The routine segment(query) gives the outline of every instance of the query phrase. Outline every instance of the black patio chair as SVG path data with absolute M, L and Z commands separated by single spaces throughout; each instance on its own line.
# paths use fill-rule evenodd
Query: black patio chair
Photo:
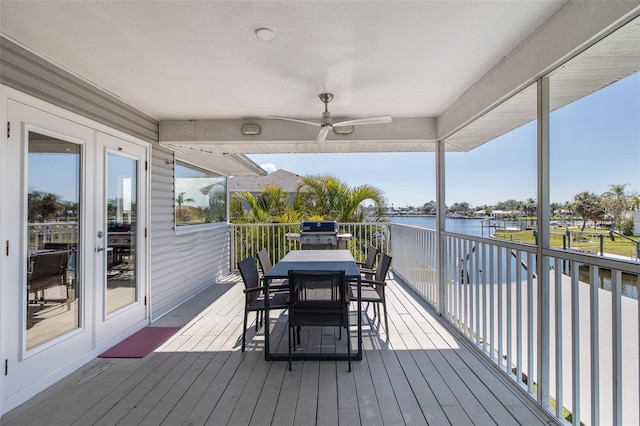
M 362 278 L 361 297 L 361 302 L 368 302 L 365 311 L 368 311 L 369 304 L 374 303 L 374 320 L 380 317 L 380 305 L 382 305 L 384 310 L 385 331 L 388 339 L 390 334 L 388 324 L 385 289 L 386 287 L 386 278 L 392 257 L 383 252 L 376 268 L 375 274 L 373 279 Z M 351 297 L 355 300 L 357 295 L 356 290 L 352 285 L 351 292 Z
M 377 257 L 381 250 L 370 244 L 367 249 L 367 254 L 364 262 L 357 262 L 360 271 L 363 276 L 368 279 L 372 279 L 375 273 L 375 268 Z
M 244 291 L 245 297 L 244 318 L 242 342 L 242 351 L 245 351 L 246 332 L 249 312 L 256 312 L 256 321 L 255 330 L 257 331 L 258 327 L 262 325 L 265 306 L 265 300 L 264 293 L 255 258 L 249 257 L 237 263 L 245 287 Z M 281 292 L 269 294 L 269 303 L 270 309 L 287 309 L 288 305 L 288 293 Z
M 349 301 L 348 288 L 344 271 L 289 271 L 290 296 L 289 309 L 289 348 L 288 356 L 289 368 L 291 372 L 292 352 L 295 348 L 296 332 L 299 332 L 300 327 L 315 326 L 331 326 L 340 327 L 340 339 L 342 327 L 346 328 L 349 372 L 351 369 L 351 342 L 349 328 Z
M 263 249 L 257 253 L 258 262 L 260 266 L 262 272 L 262 276 L 266 275 L 273 267 L 271 262 L 270 255 L 267 249 Z M 277 279 L 270 282 L 269 290 L 278 292 L 283 291 L 289 291 L 288 280 L 284 279 Z

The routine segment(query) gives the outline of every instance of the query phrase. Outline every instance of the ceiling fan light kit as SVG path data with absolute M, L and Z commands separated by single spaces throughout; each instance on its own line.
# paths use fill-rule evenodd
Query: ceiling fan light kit
M 348 135 L 353 133 L 354 131 L 354 126 L 352 125 L 349 125 L 345 126 L 334 126 L 333 129 L 334 133 L 341 135 Z
M 320 100 L 324 103 L 325 109 L 322 115 L 322 119 L 320 123 L 312 122 L 288 117 L 274 116 L 269 116 L 276 119 L 296 122 L 320 127 L 320 131 L 316 139 L 318 143 L 323 142 L 326 138 L 329 130 L 333 129 L 336 134 L 349 134 L 353 132 L 353 126 L 358 125 L 369 124 L 390 123 L 392 120 L 390 116 L 380 116 L 349 120 L 336 123 L 333 123 L 332 116 L 328 109 L 328 103 L 332 101 L 334 97 L 334 95 L 330 93 L 321 93 L 319 96 Z
M 252 136 L 259 135 L 261 132 L 261 128 L 258 124 L 250 123 L 248 124 L 244 124 L 241 128 L 241 133 L 246 136 Z

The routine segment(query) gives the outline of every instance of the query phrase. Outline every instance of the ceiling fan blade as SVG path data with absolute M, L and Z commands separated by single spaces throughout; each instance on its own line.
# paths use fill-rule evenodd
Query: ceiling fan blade
M 354 125 L 373 124 L 388 123 L 392 122 L 392 117 L 387 115 L 385 116 L 380 116 L 364 118 L 349 120 L 341 122 L 335 123 L 333 125 L 334 127 Z
M 270 115 L 269 117 L 281 120 L 296 122 L 304 124 L 312 125 L 317 127 L 321 127 L 323 125 L 320 123 L 312 122 L 304 120 L 296 119 L 295 118 L 276 116 Z
M 324 142 L 326 138 L 329 131 L 331 127 L 327 125 L 323 126 L 322 126 L 320 131 L 317 137 L 316 142 L 319 143 Z

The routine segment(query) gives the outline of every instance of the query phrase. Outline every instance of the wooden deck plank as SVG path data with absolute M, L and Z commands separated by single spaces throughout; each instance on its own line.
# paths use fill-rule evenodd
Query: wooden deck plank
M 344 362 L 334 362 L 321 362 L 320 365 L 318 390 L 317 411 L 317 424 L 320 425 L 334 426 L 339 424 L 338 401 L 337 382 L 338 375 L 342 376 L 346 375 L 344 371 Z
M 250 421 L 248 424 L 253 426 L 270 425 L 273 419 L 280 394 L 282 390 L 287 368 L 287 364 L 283 362 L 275 362 L 269 364 L 269 371 L 263 385 Z
M 373 320 L 373 308 L 363 315 L 363 361 L 353 361 L 350 374 L 344 361 L 296 361 L 289 372 L 286 361 L 268 362 L 264 361 L 264 326 L 255 332 L 252 314 L 248 328 L 246 353 L 240 351 L 244 297 L 239 277 L 233 276 L 223 283 L 213 286 L 157 321 L 153 326 L 178 326 L 182 329 L 158 349 L 143 359 L 97 359 L 0 418 L 3 426 L 26 425 L 113 425 L 117 424 L 162 425 L 240 424 L 244 425 L 383 424 L 546 424 L 551 418 L 529 402 L 528 396 L 517 389 L 493 365 L 489 365 L 440 318 L 406 286 L 390 279 L 387 291 L 390 330 L 385 330 L 383 317 Z M 339 340 L 336 328 L 309 327 L 303 330 L 300 351 L 317 350 L 332 352 L 346 350 L 346 338 Z M 272 351 L 287 353 L 287 312 L 273 312 L 270 324 Z M 351 304 L 352 349 L 357 349 L 355 303 Z
M 320 365 L 320 361 L 305 361 L 296 363 L 296 368 L 302 368 L 302 373 L 295 406 L 290 405 L 290 409 L 295 409 L 294 425 L 298 425 L 302 426 L 316 424 L 317 418 L 317 407 L 318 389 Z
M 294 425 L 296 404 L 298 398 L 298 394 L 301 386 L 302 374 L 302 368 L 296 368 L 291 371 L 285 370 L 284 376 L 278 399 L 275 407 L 272 424 L 275 425 Z M 288 363 L 280 362 L 286 367 Z
M 377 399 L 383 423 L 386 424 L 403 424 L 403 419 L 401 411 L 396 399 L 394 391 L 388 375 L 381 355 L 379 351 L 368 351 L 366 354 L 370 372 L 373 383 L 373 388 L 376 394 Z
M 254 351 L 250 351 L 241 355 L 242 359 L 231 379 L 211 414 L 206 424 L 214 425 L 219 424 L 228 424 L 239 400 L 240 400 L 252 374 L 256 365 L 259 361 L 261 357 L 260 352 Z
M 353 375 L 357 398 L 358 406 L 362 425 L 382 425 L 382 417 L 370 369 L 367 356 L 365 355 L 362 361 L 353 363 Z

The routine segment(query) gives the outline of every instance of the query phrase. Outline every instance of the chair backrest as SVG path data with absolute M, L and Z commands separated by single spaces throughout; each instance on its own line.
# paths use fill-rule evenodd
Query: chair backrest
M 245 288 L 245 289 L 259 287 L 260 285 L 260 278 L 258 268 L 257 269 L 255 258 L 249 257 L 239 262 L 238 263 L 238 268 L 240 272 Z M 253 303 L 259 296 L 261 292 L 252 292 L 246 293 L 246 303 L 249 304 Z
M 65 277 L 67 269 L 68 257 L 69 254 L 67 250 L 56 251 L 40 253 L 35 256 L 32 271 L 28 275 L 28 285 L 29 291 L 37 291 L 45 289 L 49 287 L 61 285 L 65 284 Z
M 289 322 L 298 326 L 328 325 L 339 326 L 348 324 L 348 288 L 344 271 L 289 271 L 290 298 L 289 309 Z
M 367 253 L 364 265 L 365 268 L 369 269 L 373 269 L 377 257 L 380 251 L 381 250 L 377 248 L 372 245 L 369 245 L 367 249 Z
M 392 257 L 386 254 L 387 253 L 382 253 L 380 261 L 379 261 L 376 269 L 375 280 L 378 281 L 385 281 L 392 258 Z
M 46 277 L 59 276 L 63 275 L 66 271 L 68 256 L 68 251 L 64 250 L 48 252 L 37 254 L 35 257 L 31 278 L 35 280 L 39 278 Z
M 265 249 L 263 249 L 257 253 L 258 261 L 263 275 L 267 274 L 272 268 L 272 264 L 270 258 L 269 252 Z

